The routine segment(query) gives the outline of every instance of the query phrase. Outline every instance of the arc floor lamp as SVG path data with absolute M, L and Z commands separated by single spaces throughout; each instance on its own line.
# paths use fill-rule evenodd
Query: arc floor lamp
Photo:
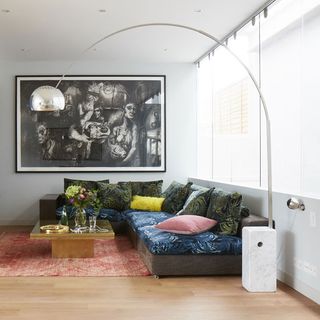
M 272 292 L 276 290 L 276 239 L 275 230 L 273 230 L 272 195 L 272 179 L 271 146 L 271 128 L 269 114 L 265 99 L 257 81 L 252 73 L 245 63 L 224 43 L 214 36 L 206 32 L 186 25 L 170 23 L 161 23 L 155 22 L 135 25 L 127 27 L 111 33 L 103 37 L 84 50 L 81 55 L 105 40 L 116 35 L 133 29 L 156 26 L 160 26 L 173 27 L 185 29 L 198 33 L 214 41 L 227 50 L 242 66 L 246 71 L 251 79 L 259 95 L 261 103 L 263 107 L 266 123 L 267 161 L 267 194 L 268 228 L 258 227 L 247 227 L 243 229 L 243 286 L 249 291 L 255 291 Z M 75 62 L 72 62 L 69 66 L 58 82 L 56 87 L 44 86 L 38 88 L 31 94 L 31 108 L 35 111 L 47 111 L 60 110 L 64 108 L 64 97 L 62 93 L 58 88 L 61 82 L 64 78 Z

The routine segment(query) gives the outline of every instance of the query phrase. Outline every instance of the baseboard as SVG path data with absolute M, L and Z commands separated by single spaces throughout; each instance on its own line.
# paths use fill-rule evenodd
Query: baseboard
M 37 221 L 23 220 L 0 220 L 0 226 L 27 226 L 34 225 L 36 222 Z
M 277 275 L 279 280 L 284 283 L 291 287 L 300 293 L 312 300 L 318 304 L 320 304 L 320 292 L 311 287 L 303 282 L 299 280 L 294 278 L 290 275 L 280 270 L 278 270 L 278 274 Z

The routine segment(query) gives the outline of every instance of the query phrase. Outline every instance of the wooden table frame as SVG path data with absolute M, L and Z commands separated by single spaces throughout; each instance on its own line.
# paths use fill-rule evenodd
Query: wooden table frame
M 111 230 L 108 232 L 97 232 L 75 233 L 70 232 L 62 233 L 52 233 L 48 234 L 40 230 L 40 226 L 45 225 L 52 224 L 56 224 L 56 222 L 48 221 L 38 221 L 30 234 L 30 239 L 40 240 L 43 239 L 51 240 L 52 256 L 54 258 L 87 258 L 94 257 L 94 240 L 98 239 L 102 239 L 106 240 L 110 239 L 114 239 L 114 232 L 110 223 L 108 220 L 97 220 L 97 226 L 102 227 L 100 228 Z

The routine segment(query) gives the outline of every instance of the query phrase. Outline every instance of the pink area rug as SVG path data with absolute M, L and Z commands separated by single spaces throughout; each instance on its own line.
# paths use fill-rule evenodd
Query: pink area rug
M 146 267 L 140 258 L 138 253 L 132 246 L 129 240 L 124 236 L 118 236 L 113 240 L 95 240 L 95 258 L 79 258 L 59 259 L 51 257 L 51 245 L 49 240 L 31 240 L 28 233 L 24 232 L 14 233 L 0 233 L 0 276 L 146 276 L 150 274 Z

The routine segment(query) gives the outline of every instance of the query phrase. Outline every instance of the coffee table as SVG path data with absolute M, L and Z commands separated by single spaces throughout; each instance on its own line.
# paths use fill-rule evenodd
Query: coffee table
M 87 258 L 94 257 L 94 240 L 99 239 L 107 240 L 110 239 L 114 239 L 114 232 L 110 223 L 108 220 L 97 220 L 97 226 L 103 229 L 107 229 L 109 231 L 101 232 L 90 232 L 74 233 L 70 231 L 63 233 L 47 233 L 41 230 L 40 227 L 41 226 L 53 224 L 57 224 L 57 221 L 46 221 L 42 220 L 37 222 L 30 234 L 30 238 L 39 240 L 44 239 L 51 240 L 52 256 L 54 258 Z M 72 229 L 72 226 L 69 227 Z

